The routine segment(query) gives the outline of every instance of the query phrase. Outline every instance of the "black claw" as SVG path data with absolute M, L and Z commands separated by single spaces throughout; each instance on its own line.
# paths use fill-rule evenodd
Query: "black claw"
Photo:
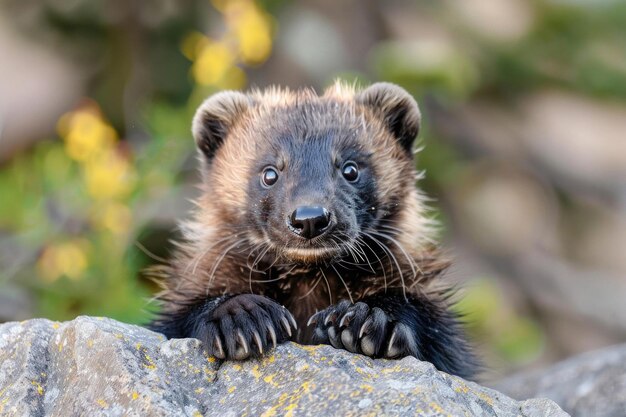
M 316 312 L 311 316 L 307 322 L 307 327 L 313 324 L 317 324 L 321 312 Z
M 347 326 L 352 318 L 354 317 L 356 313 L 353 311 L 348 311 L 342 318 L 340 321 L 339 326 L 340 327 L 342 328 Z
M 409 327 L 402 323 L 397 323 L 393 330 L 388 342 L 387 347 L 384 355 L 389 358 L 393 358 L 410 355 L 416 356 L 417 352 L 417 342 L 414 334 Z
M 246 356 L 249 352 L 249 348 L 248 343 L 245 338 L 241 330 L 237 330 L 237 339 L 239 342 L 239 344 L 242 348 Z
M 271 324 L 267 326 L 270 337 L 274 348 L 277 346 L 277 339 L 275 330 L 273 326 Z
M 333 310 L 330 314 L 327 315 L 324 321 L 324 325 L 328 326 L 332 323 L 334 323 L 337 317 L 337 312 Z
M 358 338 L 360 339 L 362 338 L 364 334 L 366 334 L 370 332 L 373 326 L 374 320 L 372 316 L 371 316 L 366 319 L 366 320 L 361 327 L 359 331 Z
M 212 312 L 207 322 L 199 327 L 197 337 L 203 340 L 210 340 L 209 349 L 211 354 L 221 359 L 233 359 L 240 360 L 262 355 L 269 349 L 289 339 L 292 335 L 292 325 L 296 324 L 290 312 L 270 299 L 259 295 L 245 294 L 229 298 L 217 306 Z
M 225 359 L 226 355 L 225 354 L 222 343 L 219 337 L 216 334 L 214 342 L 215 350 L 214 354 L 217 358 L 221 359 Z
M 297 322 L 296 321 L 292 314 L 287 310 L 285 310 L 287 314 L 287 316 L 294 330 L 297 330 L 298 328 Z
M 290 338 L 292 335 L 292 331 L 288 321 L 286 317 L 284 315 L 280 317 L 280 320 L 283 327 L 287 333 Z
M 258 350 L 260 354 L 263 354 L 263 344 L 261 340 L 261 338 L 257 330 L 254 330 L 253 333 L 253 339 L 256 344 Z

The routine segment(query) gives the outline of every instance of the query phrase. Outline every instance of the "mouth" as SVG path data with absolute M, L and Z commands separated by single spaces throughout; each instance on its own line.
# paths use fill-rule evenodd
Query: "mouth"
M 284 255 L 292 259 L 303 262 L 313 262 L 332 258 L 337 256 L 341 253 L 341 249 L 336 247 L 329 248 L 327 247 L 313 247 L 309 248 L 295 247 L 288 248 L 283 249 Z

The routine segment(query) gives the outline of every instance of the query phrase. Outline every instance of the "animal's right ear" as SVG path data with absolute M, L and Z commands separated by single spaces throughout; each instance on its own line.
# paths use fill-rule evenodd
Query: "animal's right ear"
M 192 132 L 198 148 L 209 162 L 212 159 L 218 149 L 222 144 L 239 118 L 247 111 L 251 104 L 250 98 L 246 95 L 240 92 L 232 91 L 224 91 L 211 96 L 202 103 L 196 112 L 192 124 Z

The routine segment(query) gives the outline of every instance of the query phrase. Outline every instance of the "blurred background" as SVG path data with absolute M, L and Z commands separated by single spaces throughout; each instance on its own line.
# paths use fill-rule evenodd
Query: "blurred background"
M 615 0 L 356 1 L 155 0 L 148 2 L 121 0 L 4 0 L 0 5 L 0 322 L 42 316 L 63 321 L 80 314 L 103 315 L 134 323 L 145 323 L 155 306 L 148 301 L 156 289 L 139 271 L 167 256 L 177 235 L 175 221 L 185 217 L 199 182 L 189 121 L 199 101 L 215 91 L 273 84 L 321 89 L 337 78 L 365 83 L 382 80 L 398 83 L 415 95 L 425 115 L 417 166 L 427 172 L 421 185 L 433 199 L 434 215 L 441 220 L 443 245 L 457 261 L 448 276 L 463 287 L 457 308 L 467 314 L 470 333 L 486 362 L 485 380 L 493 380 L 520 369 L 537 368 L 580 352 L 626 340 L 626 2 Z

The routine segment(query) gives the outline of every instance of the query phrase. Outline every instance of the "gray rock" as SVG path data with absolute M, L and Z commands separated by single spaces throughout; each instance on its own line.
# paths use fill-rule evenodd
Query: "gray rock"
M 498 392 L 437 371 L 429 364 L 409 357 L 398 361 L 376 360 L 326 346 L 303 346 L 291 343 L 280 346 L 263 359 L 244 362 L 222 362 L 206 356 L 196 339 L 166 340 L 163 336 L 137 326 L 123 324 L 109 319 L 80 317 L 71 322 L 59 323 L 41 319 L 0 325 L 0 415 L 20 416 L 129 415 L 244 416 L 313 415 L 318 417 L 331 415 L 522 416 L 567 416 L 554 402 L 545 399 L 517 402 Z
M 614 417 L 626 417 L 626 345 L 619 345 L 587 353 L 571 358 L 557 364 L 546 370 L 522 374 L 508 378 L 497 385 L 498 389 L 516 398 L 527 398 L 533 396 L 540 396 L 552 399 L 573 416 Z

